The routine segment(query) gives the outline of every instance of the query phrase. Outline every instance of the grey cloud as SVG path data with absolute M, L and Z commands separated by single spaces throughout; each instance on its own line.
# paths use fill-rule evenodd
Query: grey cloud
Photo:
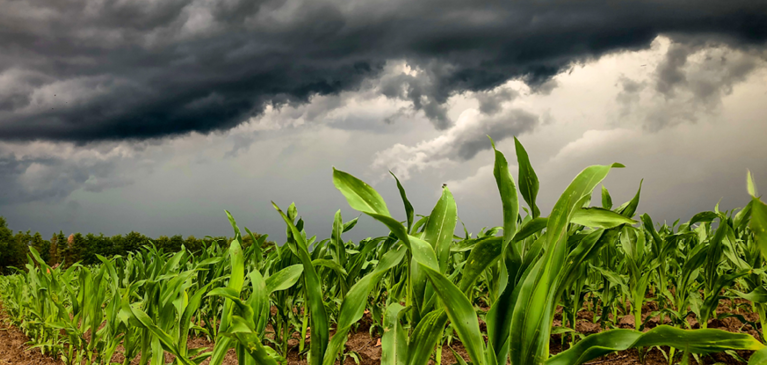
M 479 103 L 479 109 L 483 114 L 492 115 L 500 111 L 503 103 L 511 101 L 519 95 L 519 93 L 512 89 L 505 88 L 495 91 L 479 93 L 475 96 Z
M 647 83 L 633 80 L 625 76 L 621 76 L 619 80 L 621 91 L 620 90 L 615 99 L 622 108 L 621 114 L 624 118 L 632 113 L 632 107 L 640 101 L 641 97 L 640 93 L 645 89 Z
M 478 126 L 471 128 L 467 128 L 458 133 L 450 152 L 461 160 L 468 160 L 472 158 L 480 151 L 490 149 L 490 144 L 487 137 L 489 136 L 498 141 L 511 137 L 532 131 L 539 124 L 539 119 L 537 115 L 528 112 L 520 109 L 513 109 L 503 114 L 485 119 Z
M 578 62 L 590 60 L 609 52 L 644 48 L 660 33 L 680 38 L 697 34 L 713 35 L 736 48 L 762 47 L 767 37 L 767 3 L 760 1 L 663 1 L 618 0 L 614 2 L 557 0 L 543 3 L 531 0 L 508 2 L 421 1 L 417 2 L 370 0 L 350 3 L 332 0 L 231 0 L 219 3 L 200 0 L 136 1 L 52 0 L 0 1 L 0 140 L 64 140 L 82 143 L 95 140 L 143 139 L 198 131 L 202 133 L 229 129 L 262 113 L 267 104 L 305 103 L 314 95 L 331 95 L 359 89 L 364 81 L 380 77 L 388 61 L 404 60 L 421 73 L 387 80 L 380 88 L 386 96 L 408 100 L 443 130 L 451 126 L 444 104 L 451 95 L 490 90 L 513 78 L 522 79 L 543 94 L 551 89 L 550 77 Z M 674 64 L 669 64 L 667 79 L 674 88 Z M 705 94 L 707 85 L 693 86 Z
M 674 96 L 674 90 L 677 86 L 681 86 L 685 84 L 686 78 L 683 72 L 682 67 L 686 65 L 689 54 L 693 51 L 692 47 L 685 44 L 673 43 L 667 52 L 665 59 L 656 67 L 656 76 L 657 80 L 655 90 L 669 98 Z
M 638 81 L 622 76 L 618 81 L 620 90 L 616 98 L 622 120 L 636 119 L 647 130 L 656 132 L 668 127 L 687 122 L 696 122 L 704 118 L 709 118 L 719 112 L 723 97 L 731 94 L 736 85 L 745 81 L 753 72 L 767 63 L 767 51 L 756 48 L 734 48 L 715 40 L 692 39 L 688 38 L 686 43 L 672 42 L 661 61 L 652 72 L 650 80 Z
M 531 84 L 531 90 L 535 93 L 546 95 L 550 95 L 553 90 L 558 86 L 558 82 L 555 79 L 551 79 L 539 84 Z
M 3 188 L 0 192 L 0 205 L 23 203 L 35 201 L 60 202 L 64 200 L 73 192 L 81 188 L 89 192 L 100 192 L 106 189 L 119 187 L 131 184 L 132 180 L 119 171 L 116 158 L 66 158 L 59 157 L 54 154 L 38 154 L 38 156 L 20 156 L 14 153 L 0 153 L 0 184 Z
M 437 167 L 445 162 L 466 161 L 474 158 L 479 151 L 491 149 L 491 145 L 487 137 L 489 136 L 497 141 L 533 131 L 539 123 L 539 116 L 520 109 L 510 109 L 491 116 L 486 116 L 474 110 L 465 111 L 459 118 L 454 126 L 448 129 L 439 137 L 421 142 L 414 146 L 408 146 L 397 144 L 388 149 L 378 152 L 373 163 L 374 168 L 387 168 L 393 171 L 402 179 L 409 179 L 411 171 Z
M 415 111 L 422 110 L 428 119 L 433 121 L 437 129 L 443 130 L 449 127 L 451 122 L 447 116 L 447 109 L 444 104 L 449 96 L 447 93 L 440 93 L 435 82 L 438 76 L 431 72 L 422 72 L 415 76 L 406 74 L 398 74 L 383 77 L 380 83 L 380 90 L 382 94 L 390 98 L 396 98 L 411 101 Z

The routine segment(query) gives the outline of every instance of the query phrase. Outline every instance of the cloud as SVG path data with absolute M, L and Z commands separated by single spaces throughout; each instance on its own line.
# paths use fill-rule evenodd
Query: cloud
M 625 121 L 636 121 L 647 130 L 656 132 L 681 123 L 693 123 L 703 118 L 707 119 L 720 113 L 723 97 L 731 95 L 735 86 L 744 82 L 755 71 L 767 65 L 767 51 L 759 49 L 739 49 L 714 41 L 703 41 L 699 39 L 688 43 L 670 42 L 664 54 L 646 80 L 636 80 L 622 75 L 618 82 L 620 91 L 616 96 L 621 118 Z
M 121 171 L 119 163 L 132 155 L 122 146 L 117 145 L 107 146 L 99 146 L 89 149 L 64 144 L 44 142 L 38 142 L 21 147 L 13 144 L 0 144 L 0 186 L 4 186 L 0 194 L 0 205 L 23 203 L 36 201 L 59 202 L 64 200 L 73 192 L 80 189 L 89 192 L 98 192 L 131 184 L 133 180 L 126 175 L 127 171 Z
M 483 114 L 492 115 L 502 110 L 502 104 L 511 101 L 520 95 L 516 90 L 508 88 L 498 88 L 498 89 L 486 92 L 477 93 L 476 98 L 479 103 L 479 109 Z
M 155 0 L 123 1 L 75 0 L 64 3 L 54 0 L 0 0 L 0 136 L 2 140 L 61 140 L 82 143 L 98 140 L 142 139 L 196 132 L 205 133 L 230 129 L 263 113 L 269 106 L 308 102 L 314 96 L 358 90 L 369 80 L 380 80 L 380 91 L 389 97 L 409 101 L 415 110 L 424 113 L 438 129 L 447 130 L 453 123 L 446 114 L 446 102 L 452 95 L 490 90 L 512 79 L 523 79 L 539 92 L 548 93 L 555 84 L 549 83 L 552 76 L 572 66 L 611 52 L 646 48 L 658 34 L 669 34 L 678 39 L 705 33 L 737 48 L 762 47 L 767 37 L 767 3 L 749 0 L 688 2 L 680 0 L 658 2 L 623 0 L 611 2 L 558 0 L 542 3 L 532 0 L 505 2 L 422 1 L 418 2 L 368 0 L 349 3 L 335 0 L 229 0 L 221 3 L 204 0 Z M 386 65 L 403 61 L 416 71 L 383 78 Z M 707 87 L 687 77 L 687 83 L 704 95 Z M 674 89 L 675 64 L 668 64 L 669 87 Z
M 512 109 L 490 116 L 482 115 L 477 109 L 466 109 L 459 117 L 455 125 L 438 137 L 430 140 L 423 141 L 411 147 L 398 143 L 391 147 L 377 153 L 373 163 L 373 168 L 388 168 L 404 180 L 409 179 L 412 170 L 421 171 L 427 168 L 435 168 L 455 162 L 471 160 L 480 151 L 490 149 L 491 145 L 487 137 L 488 135 L 498 142 L 509 137 L 532 131 L 539 122 L 539 117 L 521 109 Z

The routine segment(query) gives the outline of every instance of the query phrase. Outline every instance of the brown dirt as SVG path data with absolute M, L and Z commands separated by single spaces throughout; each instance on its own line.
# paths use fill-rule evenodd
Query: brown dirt
M 6 327 L 6 318 L 0 302 L 0 365 L 63 365 L 62 361 L 41 354 L 39 350 L 29 348 L 28 339 L 23 333 L 13 326 Z M 366 314 L 355 333 L 350 334 L 344 350 L 345 354 L 355 353 L 361 365 L 380 365 L 381 351 L 379 337 L 369 335 L 369 330 L 373 320 Z M 629 365 L 640 364 L 637 349 L 612 354 L 587 363 L 591 365 Z M 750 325 L 744 324 L 734 317 L 709 320 L 708 328 L 716 328 L 732 332 L 744 332 L 756 337 L 757 333 Z M 599 324 L 592 321 L 594 313 L 583 309 L 577 316 L 576 328 L 580 333 L 589 334 L 601 332 Z M 299 354 L 298 347 L 300 334 L 294 332 L 293 339 L 289 343 L 288 364 L 307 364 L 305 355 Z M 729 355 L 721 353 L 701 357 L 701 364 L 742 364 Z M 737 313 L 743 315 L 748 321 L 758 321 L 758 315 L 738 309 L 731 309 L 734 303 L 723 299 L 717 313 Z M 669 362 L 658 348 L 652 348 L 645 356 L 645 365 L 665 365 Z M 563 350 L 562 335 L 553 335 L 550 344 L 550 353 L 555 354 Z M 215 344 L 203 338 L 190 338 L 190 348 L 206 347 L 212 350 Z M 442 350 L 442 364 L 451 365 L 457 363 L 449 346 L 444 346 Z M 622 328 L 634 328 L 634 319 L 631 314 L 620 318 L 617 325 Z M 451 347 L 467 362 L 470 358 L 460 342 L 454 341 Z M 230 349 L 224 361 L 224 365 L 233 365 L 237 364 L 235 351 Z M 659 318 L 655 317 L 648 321 L 647 330 L 659 324 Z M 111 361 L 122 363 L 123 357 L 118 346 L 118 352 Z M 357 365 L 352 356 L 347 356 L 343 365 Z M 691 328 L 700 328 L 696 318 L 688 318 Z M 642 311 L 644 320 L 654 308 L 649 306 Z M 747 359 L 752 353 L 739 351 L 739 356 Z M 561 315 L 557 315 L 553 325 L 561 325 Z M 568 347 L 570 336 L 566 333 L 564 349 Z M 137 357 L 130 363 L 134 365 L 140 363 Z M 166 362 L 172 361 L 173 357 L 166 354 Z M 692 358 L 690 364 L 700 364 Z M 202 365 L 207 365 L 210 360 L 206 360 Z M 308 338 L 305 345 L 308 350 Z M 670 349 L 664 348 L 667 354 Z

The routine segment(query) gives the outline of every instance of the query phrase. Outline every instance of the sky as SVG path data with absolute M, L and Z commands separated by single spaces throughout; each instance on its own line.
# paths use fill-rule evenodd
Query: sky
M 501 225 L 501 204 L 492 173 L 493 156 L 488 134 L 506 155 L 516 180 L 515 135 L 525 147 L 540 181 L 538 203 L 544 216 L 575 175 L 588 165 L 621 162 L 626 168 L 613 170 L 604 182 L 616 204 L 629 200 L 643 182 L 639 213 L 648 213 L 656 222 L 686 220 L 699 211 L 742 207 L 749 199 L 744 186 L 747 168 L 767 188 L 767 2 L 748 0 L 615 0 L 423 1 L 379 0 L 0 0 L 0 183 L 0 212 L 12 229 L 44 233 L 101 232 L 111 235 L 137 231 L 152 237 L 163 235 L 232 235 L 224 210 L 229 210 L 241 225 L 279 241 L 285 238 L 285 226 L 270 201 L 284 207 L 295 201 L 310 236 L 329 237 L 334 213 L 340 209 L 346 221 L 358 216 L 332 184 L 332 167 L 344 170 L 370 183 L 382 194 L 394 216 L 404 220 L 404 210 L 391 171 L 400 178 L 417 213 L 429 214 L 446 183 L 456 198 L 459 217 L 470 232 Z M 365 216 L 345 237 L 355 239 L 386 234 L 384 227 Z

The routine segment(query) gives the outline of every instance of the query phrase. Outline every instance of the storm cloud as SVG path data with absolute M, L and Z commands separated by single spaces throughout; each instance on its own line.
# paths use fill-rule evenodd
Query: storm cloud
M 612 52 L 645 48 L 659 34 L 666 34 L 686 45 L 699 34 L 739 49 L 762 47 L 767 39 L 767 3 L 758 0 L 698 1 L 692 6 L 686 1 L 525 1 L 503 2 L 425 1 L 413 2 L 382 0 L 354 1 L 294 1 L 114 0 L 0 0 L 0 125 L 0 139 L 25 141 L 41 139 L 82 143 L 98 140 L 143 139 L 196 132 L 205 133 L 230 129 L 263 113 L 266 107 L 308 102 L 314 95 L 333 95 L 362 88 L 366 80 L 380 80 L 379 90 L 388 97 L 409 101 L 415 111 L 424 113 L 438 129 L 448 130 L 453 124 L 446 111 L 445 102 L 455 94 L 491 90 L 511 79 L 520 79 L 544 93 L 552 90 L 551 77 L 567 68 Z M 685 64 L 685 50 L 681 47 L 658 76 L 664 81 L 656 86 L 660 92 L 671 92 L 681 80 L 677 69 Z M 405 60 L 414 72 L 386 78 L 380 77 L 388 62 Z M 484 103 L 483 112 L 496 113 L 492 103 Z M 690 84 L 703 94 L 707 85 L 697 85 L 688 78 Z
M 507 138 L 532 131 L 539 123 L 538 116 L 521 109 L 511 109 L 488 117 L 473 109 L 468 109 L 461 114 L 455 125 L 444 134 L 434 139 L 420 142 L 415 146 L 410 147 L 399 143 L 386 150 L 378 152 L 372 166 L 382 168 L 388 168 L 404 180 L 408 180 L 413 170 L 420 171 L 426 168 L 436 168 L 452 162 L 466 161 L 475 157 L 479 151 L 491 149 L 491 145 L 488 136 L 497 141 L 501 141 Z

